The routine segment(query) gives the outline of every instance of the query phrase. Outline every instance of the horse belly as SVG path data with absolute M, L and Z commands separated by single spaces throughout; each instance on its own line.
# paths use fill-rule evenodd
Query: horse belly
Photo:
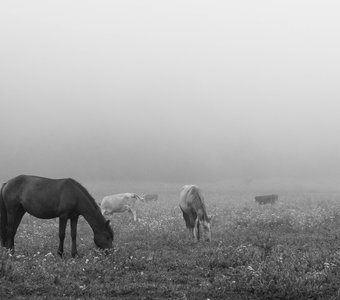
M 32 212 L 27 212 L 37 218 L 44 219 L 51 219 L 59 217 L 57 214 L 53 213 L 49 213 L 49 212 L 44 214 L 40 213 Z
M 50 219 L 55 218 L 60 216 L 60 211 L 59 213 L 58 207 L 50 203 L 47 206 L 45 201 L 42 205 L 41 202 L 35 201 L 22 201 L 22 206 L 26 212 L 34 216 L 35 217 L 42 219 Z
M 131 206 L 129 199 L 123 199 L 125 198 L 121 199 L 107 200 L 103 201 L 102 208 L 103 209 L 107 211 L 107 213 L 111 214 L 116 213 L 121 213 L 126 211 L 129 210 L 130 206 Z
M 130 208 L 124 205 L 120 205 L 118 206 L 112 207 L 110 211 L 112 212 L 110 213 L 120 213 L 124 212 Z

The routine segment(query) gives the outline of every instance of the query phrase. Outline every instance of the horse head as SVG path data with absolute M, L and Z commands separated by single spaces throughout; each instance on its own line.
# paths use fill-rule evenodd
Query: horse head
M 98 248 L 99 247 L 101 249 L 109 249 L 113 247 L 113 238 L 114 236 L 113 231 L 110 225 L 110 221 L 108 219 L 105 223 L 105 227 L 104 230 L 99 231 L 94 234 L 94 242 Z

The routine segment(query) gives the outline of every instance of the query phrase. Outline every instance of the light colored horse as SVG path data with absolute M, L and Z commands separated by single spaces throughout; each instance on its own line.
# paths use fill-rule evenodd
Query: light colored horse
M 196 242 L 201 238 L 200 224 L 203 228 L 203 233 L 208 241 L 211 241 L 211 233 L 210 222 L 212 218 L 208 217 L 205 204 L 204 199 L 200 190 L 197 186 L 193 185 L 184 185 L 180 193 L 180 203 L 179 205 L 182 211 L 186 226 L 189 230 L 189 234 L 193 237 Z
M 119 193 L 121 194 L 117 194 L 106 196 L 104 197 L 101 203 L 101 211 L 104 216 L 107 215 L 111 215 L 114 213 L 121 213 L 127 211 L 133 215 L 133 218 L 135 222 L 137 219 L 135 205 L 137 200 L 144 201 L 144 198 L 134 193 Z

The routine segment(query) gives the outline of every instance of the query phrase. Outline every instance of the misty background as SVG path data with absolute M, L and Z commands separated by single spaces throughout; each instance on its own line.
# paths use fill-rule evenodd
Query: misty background
M 80 181 L 141 180 L 188 183 L 234 181 L 247 185 L 261 181 L 299 183 L 332 183 L 335 187 L 340 180 L 340 92 L 339 88 L 340 70 L 340 19 L 338 15 L 340 4 L 336 1 L 123 1 L 2 1 L 0 5 L 0 180 L 5 181 L 19 174 L 30 174 L 56 178 L 72 177 Z

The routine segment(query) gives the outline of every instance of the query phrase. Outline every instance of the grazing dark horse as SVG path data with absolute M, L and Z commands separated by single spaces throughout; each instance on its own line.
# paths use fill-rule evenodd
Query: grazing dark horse
M 278 199 L 278 195 L 274 194 L 270 195 L 266 195 L 260 196 L 256 196 L 255 199 L 256 202 L 261 205 L 268 204 L 274 204 Z
M 195 241 L 199 241 L 201 234 L 200 229 L 200 225 L 202 225 L 204 231 L 203 232 L 205 235 L 207 240 L 211 242 L 211 235 L 210 222 L 212 218 L 208 217 L 205 204 L 204 199 L 200 190 L 197 186 L 193 185 L 185 185 L 182 189 L 180 195 L 180 207 L 182 211 L 186 226 L 189 230 L 190 235 L 192 235 Z
M 10 249 L 11 253 L 14 253 L 14 238 L 18 227 L 24 214 L 27 212 L 35 217 L 43 219 L 49 219 L 59 217 L 59 243 L 58 254 L 62 257 L 65 235 L 65 231 L 68 219 L 70 219 L 71 225 L 72 251 L 71 249 L 72 258 L 77 255 L 76 239 L 78 218 L 81 214 L 92 228 L 94 235 L 94 241 L 97 247 L 103 249 L 112 248 L 113 238 L 113 232 L 108 220 L 106 221 L 94 199 L 83 186 L 73 179 L 52 179 L 34 176 L 20 175 L 10 180 L 2 186 L 0 193 L 0 234 L 2 246 Z

